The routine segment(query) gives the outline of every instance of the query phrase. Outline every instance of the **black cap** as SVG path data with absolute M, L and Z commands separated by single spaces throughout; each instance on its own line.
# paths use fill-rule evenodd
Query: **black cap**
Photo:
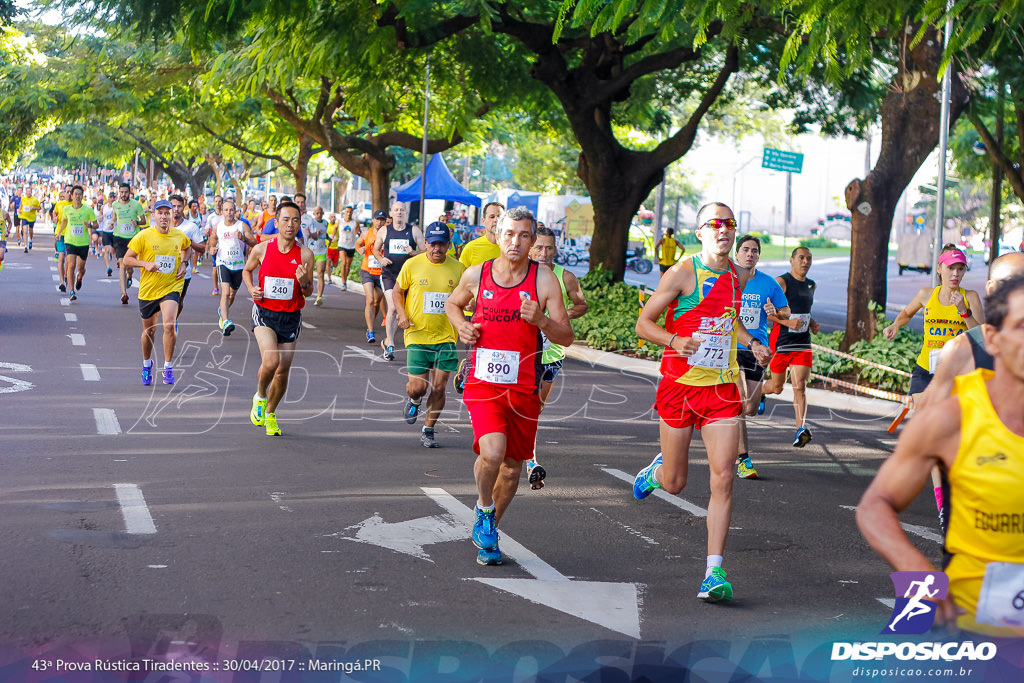
M 383 211 L 381 210 L 377 210 L 379 211 L 374 212 L 372 217 L 375 219 L 385 219 L 385 221 L 388 217 L 387 214 Z

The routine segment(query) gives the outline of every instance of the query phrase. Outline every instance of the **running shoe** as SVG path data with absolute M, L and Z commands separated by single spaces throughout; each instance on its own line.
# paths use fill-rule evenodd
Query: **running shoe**
M 710 575 L 703 580 L 698 595 L 699 599 L 711 602 L 730 601 L 733 596 L 733 590 L 731 585 L 726 579 L 726 571 L 720 567 L 713 567 Z
M 441 446 L 436 442 L 435 437 L 434 430 L 429 430 L 421 431 L 421 444 L 427 448 L 437 448 Z
M 473 542 L 479 549 L 496 549 L 498 542 L 498 534 L 496 529 L 495 512 L 493 509 L 485 513 L 477 507 L 475 509 L 476 518 L 472 533 Z
M 142 384 L 148 386 L 152 384 L 153 378 L 152 367 L 143 366 L 142 370 L 141 377 Z
M 410 397 L 406 402 L 403 415 L 405 420 L 408 424 L 415 424 L 419 415 L 420 403 L 418 402 L 413 402 Z
M 121 303 L 126 306 L 129 302 L 129 297 L 127 294 L 123 294 L 121 298 Z
M 81 278 L 80 277 L 76 279 L 76 290 L 80 290 L 82 286 L 83 282 Z
M 383 356 L 384 360 L 389 361 L 395 361 L 394 351 L 394 347 L 386 345 L 386 340 L 382 340 L 380 345 L 383 351 Z
M 800 448 L 803 447 L 812 440 L 812 435 L 809 429 L 805 427 L 802 427 L 796 432 L 792 446 Z
M 126 279 L 126 286 L 127 288 L 131 288 L 133 283 L 133 279 L 129 274 Z
M 750 458 L 748 456 L 737 462 L 736 473 L 738 477 L 746 479 L 756 479 L 758 475 L 756 470 L 753 466 Z
M 633 488 L 633 495 L 638 500 L 642 500 L 651 494 L 655 489 L 660 488 L 660 484 L 656 480 L 655 473 L 658 467 L 662 466 L 663 458 L 660 452 L 648 466 L 641 470 L 635 477 Z
M 221 330 L 224 337 L 230 336 L 236 326 L 231 320 L 221 320 L 219 325 Z
M 219 289 L 218 287 L 214 287 L 211 293 L 212 296 L 219 296 Z
M 26 245 L 24 248 L 24 253 L 26 253 L 26 255 L 29 251 L 29 247 Z
M 162 372 L 163 382 L 166 385 L 174 385 L 175 381 L 172 368 L 164 368 Z
M 73 301 L 77 300 L 77 296 L 74 290 L 70 290 L 69 301 Z
M 321 296 L 317 296 L 314 302 L 315 307 L 316 306 L 322 306 L 323 301 L 323 297 Z
M 197 274 L 199 272 L 197 267 L 193 267 L 192 272 L 193 274 Z
M 31 242 L 30 241 L 28 247 L 30 251 L 33 247 L 33 243 Z
M 278 425 L 275 413 L 267 413 L 265 419 L 265 428 L 267 436 L 278 436 L 282 435 L 282 432 Z
M 375 335 L 373 331 L 368 330 L 366 333 L 366 339 L 367 343 L 372 344 L 374 344 L 376 340 Z
M 111 268 L 107 268 L 107 276 L 108 278 L 112 276 L 112 270 Z
M 263 426 L 265 422 L 266 409 L 267 399 L 259 397 L 258 394 L 254 394 L 252 401 L 252 407 L 250 417 L 252 424 L 256 426 Z
M 461 359 L 461 361 L 454 379 L 453 385 L 457 393 L 463 393 L 469 369 L 468 364 L 468 358 Z
M 535 459 L 527 461 L 527 468 L 528 480 L 533 490 L 538 490 L 544 487 L 544 480 L 546 477 L 546 471 L 544 467 L 536 463 Z
M 766 397 L 762 396 L 758 407 L 757 414 L 759 415 L 763 415 L 765 411 L 766 407 Z
M 58 291 L 62 292 L 63 293 L 67 291 L 66 284 L 67 283 L 61 282 L 57 287 Z
M 503 561 L 503 556 L 496 544 L 495 547 L 488 549 L 481 549 L 478 551 L 477 560 L 478 564 L 485 566 L 494 566 L 501 565 Z

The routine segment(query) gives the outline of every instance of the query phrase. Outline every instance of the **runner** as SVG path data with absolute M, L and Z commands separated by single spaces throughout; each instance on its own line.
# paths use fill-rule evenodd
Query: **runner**
M 59 283 L 57 289 L 62 293 L 67 291 L 66 268 L 66 246 L 62 235 L 58 233 L 57 229 L 60 224 L 64 209 L 72 204 L 68 198 L 71 194 L 65 190 L 61 190 L 59 194 L 59 199 L 54 205 L 53 209 L 54 219 L 53 223 L 55 239 L 55 258 L 58 264 Z
M 329 280 L 333 285 L 334 279 L 334 275 L 340 274 L 339 263 L 338 236 L 338 225 L 336 213 L 328 214 L 327 223 L 326 241 L 327 251 L 327 271 Z M 340 288 L 343 292 L 347 290 L 347 277 L 343 277 Z
M 407 225 L 407 206 L 402 202 L 394 202 L 389 213 L 394 225 L 378 232 L 373 245 L 373 252 L 381 264 L 381 283 L 387 305 L 387 312 L 385 320 L 385 339 L 381 343 L 384 360 L 394 361 L 394 342 L 397 329 L 397 318 L 392 293 L 398 274 L 406 261 L 413 256 L 424 251 L 423 234 L 419 227 Z
M 668 228 L 664 237 L 663 237 L 656 243 L 654 248 L 655 258 L 659 265 L 660 271 L 662 275 L 676 263 L 685 253 L 685 247 L 674 239 L 674 229 Z M 676 252 L 678 248 L 679 256 L 677 257 Z
M 61 222 L 56 234 L 64 240 L 66 251 L 66 263 L 65 278 L 68 283 L 75 282 L 75 286 L 70 291 L 69 299 L 74 302 L 77 298 L 76 292 L 81 289 L 85 275 L 90 243 L 89 230 L 97 224 L 96 214 L 91 207 L 83 203 L 84 189 L 77 184 L 71 191 L 72 205 L 63 209 Z
M 562 266 L 553 264 L 558 252 L 554 233 L 551 229 L 538 225 L 535 243 L 530 252 L 530 258 L 542 266 L 549 268 L 553 271 L 561 288 L 563 302 L 570 320 L 582 317 L 588 311 L 588 304 L 577 277 Z M 565 347 L 551 342 L 544 337 L 543 344 L 541 384 L 539 389 L 540 409 L 542 412 L 555 382 L 561 371 L 565 353 Z M 542 488 L 547 475 L 546 470 L 538 461 L 535 447 L 534 458 L 527 462 L 527 478 L 533 490 Z
M 126 267 L 142 269 L 139 291 L 139 305 L 142 322 L 141 342 L 143 362 L 141 378 L 143 386 L 152 384 L 154 362 L 152 358 L 158 314 L 162 318 L 162 341 L 165 360 L 162 373 L 163 383 L 170 385 L 175 383 L 172 360 L 176 343 L 176 321 L 183 287 L 190 241 L 186 235 L 171 225 L 173 206 L 168 200 L 159 200 L 154 205 L 151 227 L 139 232 L 129 243 L 122 260 Z
M 500 255 L 500 249 L 498 245 L 497 229 L 498 223 L 504 213 L 504 208 L 500 203 L 490 202 L 483 207 L 482 216 L 483 234 L 467 243 L 460 255 L 460 260 L 467 268 L 472 266 L 481 264 Z M 453 383 L 454 387 L 458 393 L 462 393 L 468 373 L 467 357 L 461 361 Z M 466 317 L 471 317 L 473 309 L 472 303 Z
M 92 202 L 91 207 L 97 216 L 97 223 L 96 227 L 90 230 L 90 251 L 93 256 L 99 258 L 100 256 L 101 242 L 100 225 L 103 219 L 103 212 L 104 198 L 101 192 Z
M 763 345 L 768 346 L 767 326 L 770 316 L 776 319 L 788 319 L 790 311 L 786 296 L 776 280 L 755 268 L 759 260 L 761 243 L 756 236 L 747 234 L 737 240 L 735 261 L 737 266 L 748 271 L 748 279 L 744 288 L 740 314 L 740 320 L 749 333 Z M 737 348 L 737 359 L 740 371 L 738 384 L 743 401 L 743 419 L 740 423 L 738 451 L 737 475 L 742 478 L 757 478 L 757 472 L 750 459 L 747 435 L 746 417 L 763 412 L 763 384 L 764 367 L 757 362 L 752 352 L 744 344 Z
M 404 416 L 407 423 L 414 424 L 421 412 L 425 412 L 421 440 L 423 447 L 438 448 L 433 428 L 445 406 L 447 378 L 458 366 L 458 354 L 455 346 L 456 334 L 445 314 L 445 303 L 459 282 L 465 267 L 447 254 L 450 238 L 448 229 L 442 223 L 431 223 L 425 233 L 427 251 L 409 259 L 400 271 L 392 294 L 395 305 L 398 327 L 405 330 L 404 339 L 407 351 L 407 367 L 408 379 L 406 390 L 409 397 L 405 405 Z M 425 411 L 421 410 L 421 401 L 430 389 Z
M 377 232 L 382 230 L 387 219 L 387 214 L 383 211 L 378 210 L 373 215 L 371 226 L 357 239 L 355 247 L 363 256 L 360 268 L 360 277 L 365 297 L 364 318 L 367 329 L 366 336 L 366 342 L 373 345 L 376 341 L 374 330 L 376 318 L 382 314 L 383 302 L 383 291 L 380 280 L 381 269 L 379 260 L 373 254 L 373 246 L 376 240 Z
M 910 303 L 899 313 L 895 321 L 882 331 L 885 338 L 892 341 L 901 327 L 909 322 L 920 309 L 924 307 L 924 343 L 912 372 L 910 393 L 915 402 L 932 380 L 940 353 L 945 343 L 964 332 L 985 322 L 979 294 L 972 290 L 966 290 L 959 286 L 967 267 L 966 257 L 958 247 L 950 243 L 943 246 L 938 261 L 939 286 L 921 288 Z
M 336 243 L 338 252 L 335 256 L 336 262 L 340 256 L 341 271 L 343 279 L 341 287 L 343 291 L 347 289 L 347 278 L 355 252 L 356 241 L 360 234 L 359 225 L 352 217 L 353 211 L 351 207 L 345 207 L 341 220 L 338 225 L 338 231 L 336 235 Z
M 234 199 L 228 198 L 222 203 L 223 221 L 217 223 L 210 237 L 209 248 L 210 252 L 215 255 L 221 284 L 220 303 L 218 308 L 219 328 L 223 336 L 229 336 L 236 327 L 230 317 L 230 308 L 243 281 L 243 270 L 246 263 L 245 246 L 254 246 L 259 242 L 248 225 L 238 220 L 238 209 Z
M 661 363 L 662 376 L 654 406 L 660 418 L 661 453 L 635 477 L 633 492 L 637 499 L 647 498 L 658 487 L 676 495 L 686 486 L 690 443 L 695 428 L 701 431 L 709 462 L 711 498 L 707 516 L 707 567 L 697 598 L 711 602 L 732 600 L 733 590 L 721 565 L 732 512 L 732 492 L 742 404 L 736 382 L 739 372 L 735 350 L 737 341 L 751 348 L 759 364 L 767 363 L 769 350 L 738 323 L 745 277 L 738 274 L 729 258 L 735 237 L 736 221 L 730 207 L 716 202 L 703 206 L 698 212 L 696 233 L 703 247 L 700 252 L 667 271 L 637 320 L 636 331 L 639 337 L 666 347 Z M 657 324 L 662 313 L 666 313 L 666 327 Z
M 474 434 L 474 474 L 478 495 L 472 539 L 479 550 L 477 560 L 481 565 L 498 565 L 503 561 L 496 528 L 516 493 L 524 461 L 533 457 L 540 406 L 538 392 L 541 372 L 542 332 L 553 342 L 569 346 L 575 337 L 562 301 L 562 293 L 554 274 L 529 260 L 529 251 L 536 238 L 534 217 L 529 210 L 519 207 L 506 212 L 499 230 L 500 257 L 467 269 L 445 306 L 445 313 L 464 343 L 471 347 L 471 368 L 466 384 L 464 400 L 471 417 Z M 478 301 L 471 323 L 464 314 L 472 300 Z
M 23 197 L 17 214 L 17 218 L 20 225 L 20 238 L 21 242 L 24 246 L 24 252 L 27 253 L 32 249 L 34 236 L 34 227 L 37 217 L 37 213 L 40 208 L 40 202 L 36 195 L 35 187 L 29 189 Z
M 316 298 L 313 305 L 322 306 L 325 287 L 325 274 L 327 263 L 327 224 L 323 219 L 323 209 L 318 206 L 313 209 L 313 214 L 310 218 L 307 230 L 309 246 L 314 256 L 316 285 Z
M 806 387 L 812 368 L 811 334 L 819 332 L 819 325 L 810 315 L 816 283 L 806 277 L 812 262 L 811 251 L 805 247 L 796 247 L 790 257 L 791 271 L 776 278 L 790 305 L 790 317 L 785 319 L 769 315 L 768 319 L 775 324 L 771 334 L 770 347 L 773 354 L 770 366 L 771 376 L 766 382 L 763 390 L 765 394 L 781 394 L 788 370 L 794 396 L 793 401 L 797 428 L 792 446 L 801 448 L 811 441 L 812 434 L 805 424 L 807 410 Z
M 1024 328 L 1024 277 L 1018 276 L 998 283 L 985 302 L 984 343 L 995 358 L 995 371 L 979 369 L 955 379 L 956 395 L 935 400 L 919 412 L 902 433 L 891 457 L 886 460 L 857 506 L 857 521 L 864 538 L 896 571 L 936 571 L 930 561 L 908 539 L 899 522 L 899 515 L 920 493 L 933 466 L 939 466 L 948 477 L 950 514 L 943 555 L 949 559 L 943 570 L 949 578 L 949 596 L 938 605 L 936 621 L 941 624 L 955 620 L 960 629 L 990 636 L 1024 637 L 1016 602 L 1024 576 L 1024 567 L 1018 562 L 1024 553 L 1021 512 L 1024 507 L 1024 418 L 1019 407 L 1024 403 L 1024 352 L 1020 330 Z
M 253 226 L 254 233 L 260 236 L 260 241 L 266 241 L 269 237 L 263 237 L 263 229 L 275 218 L 277 203 L 277 197 L 271 194 L 267 200 L 266 206 L 262 211 L 258 217 L 256 222 Z
M 253 425 L 264 426 L 267 436 L 280 436 L 282 432 L 277 423 L 276 409 L 287 388 L 288 376 L 295 350 L 297 338 L 301 329 L 301 312 L 307 296 L 312 293 L 314 263 L 313 254 L 309 249 L 296 243 L 296 236 L 301 223 L 301 212 L 298 205 L 286 201 L 278 205 L 275 220 L 278 232 L 274 239 L 258 243 L 250 252 L 242 274 L 243 281 L 254 301 L 252 312 L 253 332 L 259 346 L 261 357 L 257 390 L 254 395 L 250 417 Z M 258 287 L 253 281 L 253 274 L 257 267 L 260 271 Z
M 108 279 L 112 275 L 113 270 L 110 262 L 114 259 L 113 242 L 114 218 L 113 203 L 116 199 L 116 192 L 110 192 L 108 199 L 102 206 L 102 212 L 99 216 L 99 230 L 101 245 L 101 252 Z
M 8 234 L 12 232 L 13 228 L 13 222 L 10 216 L 9 212 L 5 206 L 0 206 L 0 214 L 2 214 L 2 219 L 0 219 L 0 271 L 2 271 L 4 266 L 4 259 L 7 251 L 6 244 Z
M 189 289 L 191 278 L 193 274 L 191 266 L 195 259 L 196 254 L 205 253 L 207 241 L 198 225 L 192 221 L 187 219 L 185 215 L 185 200 L 183 196 L 175 194 L 170 196 L 169 200 L 172 206 L 172 227 L 182 232 L 190 240 L 190 246 L 185 259 L 185 275 L 175 323 L 182 315 L 185 298 Z
M 131 288 L 133 271 L 130 267 L 124 265 L 123 261 L 130 241 L 139 231 L 139 227 L 146 222 L 145 213 L 140 202 L 130 198 L 131 186 L 127 183 L 120 183 L 118 191 L 118 201 L 113 204 L 114 216 L 113 249 L 117 261 L 121 291 L 121 303 L 125 305 L 129 302 L 128 292 Z

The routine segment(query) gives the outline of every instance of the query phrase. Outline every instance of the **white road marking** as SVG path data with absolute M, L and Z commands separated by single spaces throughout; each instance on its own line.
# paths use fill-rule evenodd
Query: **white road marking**
M 67 322 L 77 322 L 77 315 L 73 313 L 65 313 L 64 315 Z
M 0 375 L 0 382 L 7 382 L 11 386 L 0 386 L 0 394 L 11 393 L 16 393 L 33 389 L 35 385 L 33 383 L 3 375 Z M 31 372 L 32 368 L 28 365 L 17 363 L 0 362 L 0 369 L 10 370 L 14 372 Z
M 93 408 L 94 416 L 97 428 L 97 433 L 101 435 L 113 435 L 122 433 L 122 431 L 115 413 L 113 409 L 99 408 Z
M 51 271 L 55 273 L 58 272 L 58 268 L 56 266 L 52 265 L 51 264 L 50 269 Z
M 56 274 L 52 274 L 51 277 L 53 282 L 60 282 L 60 277 Z
M 698 517 L 707 517 L 708 511 L 677 496 L 671 495 L 660 489 L 656 489 L 652 495 L 668 502 L 673 505 Z M 635 477 L 619 470 L 612 468 L 602 468 L 603 471 L 619 479 L 632 485 L 634 481 Z
M 944 540 L 943 536 L 932 529 L 927 527 L 901 522 L 901 527 L 907 532 L 943 545 Z M 856 511 L 856 506 L 840 505 L 840 508 L 852 511 Z
M 64 306 L 70 306 L 70 299 L 66 297 L 62 297 L 60 300 L 61 305 Z
M 303 327 L 307 329 L 318 329 L 313 325 L 305 321 L 301 321 L 302 328 Z
M 84 335 L 75 333 L 69 334 L 71 341 L 72 345 L 77 346 L 86 346 Z
M 377 358 L 376 354 L 364 348 L 359 347 L 352 345 L 346 345 L 346 348 L 355 352 L 360 355 L 365 357 L 371 360 L 376 360 Z
M 100 381 L 100 376 L 97 367 L 92 364 L 80 364 L 82 374 L 85 381 Z
M 130 534 L 156 534 L 156 528 L 140 488 L 134 484 L 115 484 L 114 486 L 125 523 L 126 532 Z

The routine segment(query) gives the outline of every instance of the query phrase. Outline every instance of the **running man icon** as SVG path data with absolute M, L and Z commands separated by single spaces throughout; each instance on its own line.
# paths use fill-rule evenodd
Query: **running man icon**
M 881 633 L 886 634 L 920 634 L 929 630 L 934 622 L 937 601 L 944 599 L 948 591 L 948 577 L 942 572 L 895 572 L 890 575 L 894 585 L 897 597 L 892 613 L 893 619 Z

